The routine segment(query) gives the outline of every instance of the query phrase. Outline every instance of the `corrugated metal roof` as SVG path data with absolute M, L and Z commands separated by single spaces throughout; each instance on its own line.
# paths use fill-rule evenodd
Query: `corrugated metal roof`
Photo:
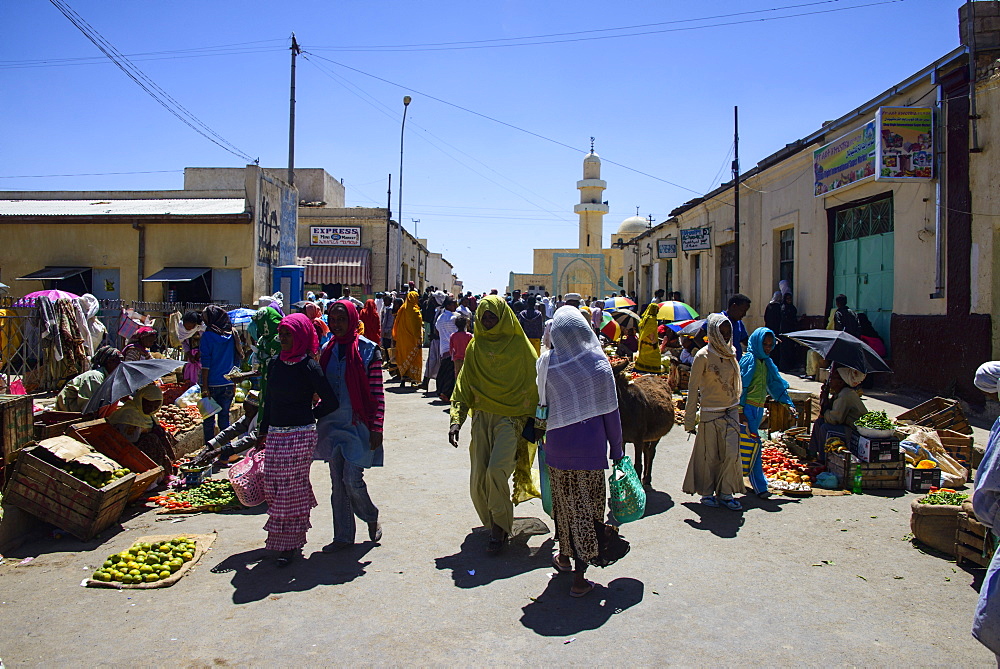
M 246 209 L 245 199 L 201 199 L 154 199 L 132 200 L 0 200 L 0 216 L 74 216 L 159 215 L 222 215 L 243 214 Z

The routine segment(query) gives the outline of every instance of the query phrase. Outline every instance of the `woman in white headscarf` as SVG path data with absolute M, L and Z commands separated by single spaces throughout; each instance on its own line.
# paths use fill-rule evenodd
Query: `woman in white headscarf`
M 995 543 L 1000 537 L 1000 417 L 992 427 L 982 462 L 977 469 L 972 500 L 976 519 L 991 529 Z M 1000 663 L 1000 577 L 1000 550 L 994 554 L 982 585 L 974 617 L 972 635 L 994 653 Z M 980 366 L 976 373 L 974 383 L 989 398 L 996 401 L 1000 376 L 1000 361 L 991 361 Z
M 739 448 L 739 403 L 742 392 L 742 382 L 739 364 L 732 343 L 732 324 L 724 314 L 714 313 L 707 317 L 708 344 L 695 355 L 690 376 L 688 397 L 685 418 L 685 430 L 697 435 L 683 485 L 684 493 L 701 495 L 701 504 L 712 507 L 723 505 L 734 511 L 742 510 L 742 504 L 733 496 L 738 492 L 745 492 Z M 700 426 L 695 426 L 700 414 Z
M 855 369 L 834 364 L 829 378 L 823 387 L 820 396 L 820 417 L 815 421 L 810 442 L 810 452 L 821 462 L 825 462 L 825 445 L 828 438 L 837 435 L 846 443 L 850 443 L 856 421 L 868 411 L 863 402 L 857 389 L 867 375 Z
M 590 592 L 595 585 L 585 578 L 587 567 L 599 557 L 596 525 L 603 522 L 607 498 L 604 479 L 609 457 L 616 462 L 623 456 L 623 440 L 614 378 L 609 360 L 602 350 L 593 330 L 579 309 L 564 306 L 555 312 L 550 333 L 552 348 L 541 355 L 537 363 L 537 379 L 540 405 L 548 407 L 547 429 L 544 448 L 552 495 L 553 515 L 559 549 L 553 560 L 554 567 L 561 572 L 573 571 L 575 579 L 570 591 L 571 596 L 580 597 Z

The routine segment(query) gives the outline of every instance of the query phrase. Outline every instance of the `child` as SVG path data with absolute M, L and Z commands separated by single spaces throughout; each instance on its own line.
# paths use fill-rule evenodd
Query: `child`
M 455 366 L 455 377 L 457 379 L 462 367 L 469 342 L 472 340 L 473 335 L 468 332 L 469 319 L 464 316 L 458 316 L 455 320 L 457 331 L 451 334 L 449 342 L 451 356 Z
M 694 356 L 697 350 L 697 345 L 695 339 L 692 337 L 682 337 L 682 346 L 683 350 L 680 355 L 680 363 L 688 365 L 692 365 L 694 361 Z

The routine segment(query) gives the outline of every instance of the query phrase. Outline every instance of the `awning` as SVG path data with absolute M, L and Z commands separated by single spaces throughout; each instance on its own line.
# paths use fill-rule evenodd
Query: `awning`
M 148 277 L 141 280 L 144 282 L 190 282 L 202 276 L 210 270 L 210 268 L 198 267 L 169 267 L 161 270 Z
M 297 264 L 305 266 L 305 284 L 340 284 L 352 286 L 367 286 L 371 284 L 371 252 L 370 248 L 352 247 L 299 247 Z
M 16 280 L 61 280 L 78 275 L 89 270 L 89 267 L 45 267 L 47 268 L 16 278 Z

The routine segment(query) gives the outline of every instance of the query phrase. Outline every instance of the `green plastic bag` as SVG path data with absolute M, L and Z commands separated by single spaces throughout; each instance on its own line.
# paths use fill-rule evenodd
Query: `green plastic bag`
M 643 517 L 645 511 L 646 499 L 645 491 L 633 466 L 630 458 L 626 454 L 618 463 L 614 465 L 608 482 L 610 495 L 609 504 L 612 513 L 617 522 L 622 524 L 634 521 Z

